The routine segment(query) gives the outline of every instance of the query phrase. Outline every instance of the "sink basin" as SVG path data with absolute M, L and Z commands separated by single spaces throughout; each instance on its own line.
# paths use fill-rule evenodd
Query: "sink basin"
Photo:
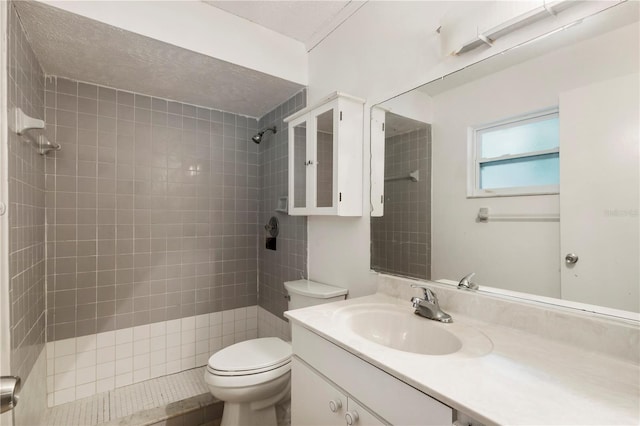
M 374 307 L 370 306 L 366 308 L 360 307 L 352 309 L 347 313 L 346 324 L 356 334 L 378 344 L 402 351 L 428 355 L 445 355 L 459 351 L 462 347 L 462 341 L 452 333 L 445 329 L 446 325 L 420 317 L 406 310 L 396 310 L 389 307 Z

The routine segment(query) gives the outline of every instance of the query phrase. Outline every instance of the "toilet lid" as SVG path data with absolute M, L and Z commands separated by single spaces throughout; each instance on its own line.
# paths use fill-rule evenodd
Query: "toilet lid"
M 265 338 L 252 339 L 234 344 L 217 352 L 210 357 L 208 363 L 208 369 L 216 374 L 227 375 L 235 375 L 252 374 L 273 369 L 290 362 L 292 352 L 291 345 L 278 338 L 271 337 Z

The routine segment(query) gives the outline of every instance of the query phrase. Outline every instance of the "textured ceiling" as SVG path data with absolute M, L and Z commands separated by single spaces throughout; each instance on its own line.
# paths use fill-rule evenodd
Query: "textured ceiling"
M 309 49 L 338 26 L 365 2 L 361 1 L 346 1 L 342 0 L 328 1 L 236 1 L 202 0 L 206 3 L 284 35 L 302 42 Z
M 179 101 L 258 118 L 265 114 L 300 90 L 301 85 L 129 32 L 40 3 L 21 1 L 15 3 L 33 49 L 46 74 L 69 78 Z

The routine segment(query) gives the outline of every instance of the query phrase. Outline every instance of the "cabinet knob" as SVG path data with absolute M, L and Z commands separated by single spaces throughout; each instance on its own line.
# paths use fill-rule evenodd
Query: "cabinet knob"
M 342 407 L 342 403 L 340 399 L 334 399 L 336 400 L 331 400 L 329 403 L 329 407 L 331 411 L 335 413 L 335 412 L 339 411 Z
M 357 411 L 353 410 L 349 411 L 345 414 L 345 418 L 347 425 L 353 425 L 358 421 L 359 417 Z

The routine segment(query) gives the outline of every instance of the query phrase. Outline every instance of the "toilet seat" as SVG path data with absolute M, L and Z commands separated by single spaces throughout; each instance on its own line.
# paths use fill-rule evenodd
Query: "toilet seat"
M 234 377 L 252 375 L 269 372 L 275 370 L 281 370 L 281 374 L 290 370 L 289 364 L 291 360 L 292 350 L 290 344 L 278 338 L 271 337 L 265 338 L 252 339 L 234 344 L 217 352 L 210 357 L 207 366 L 207 370 L 210 374 L 218 376 L 227 376 Z

